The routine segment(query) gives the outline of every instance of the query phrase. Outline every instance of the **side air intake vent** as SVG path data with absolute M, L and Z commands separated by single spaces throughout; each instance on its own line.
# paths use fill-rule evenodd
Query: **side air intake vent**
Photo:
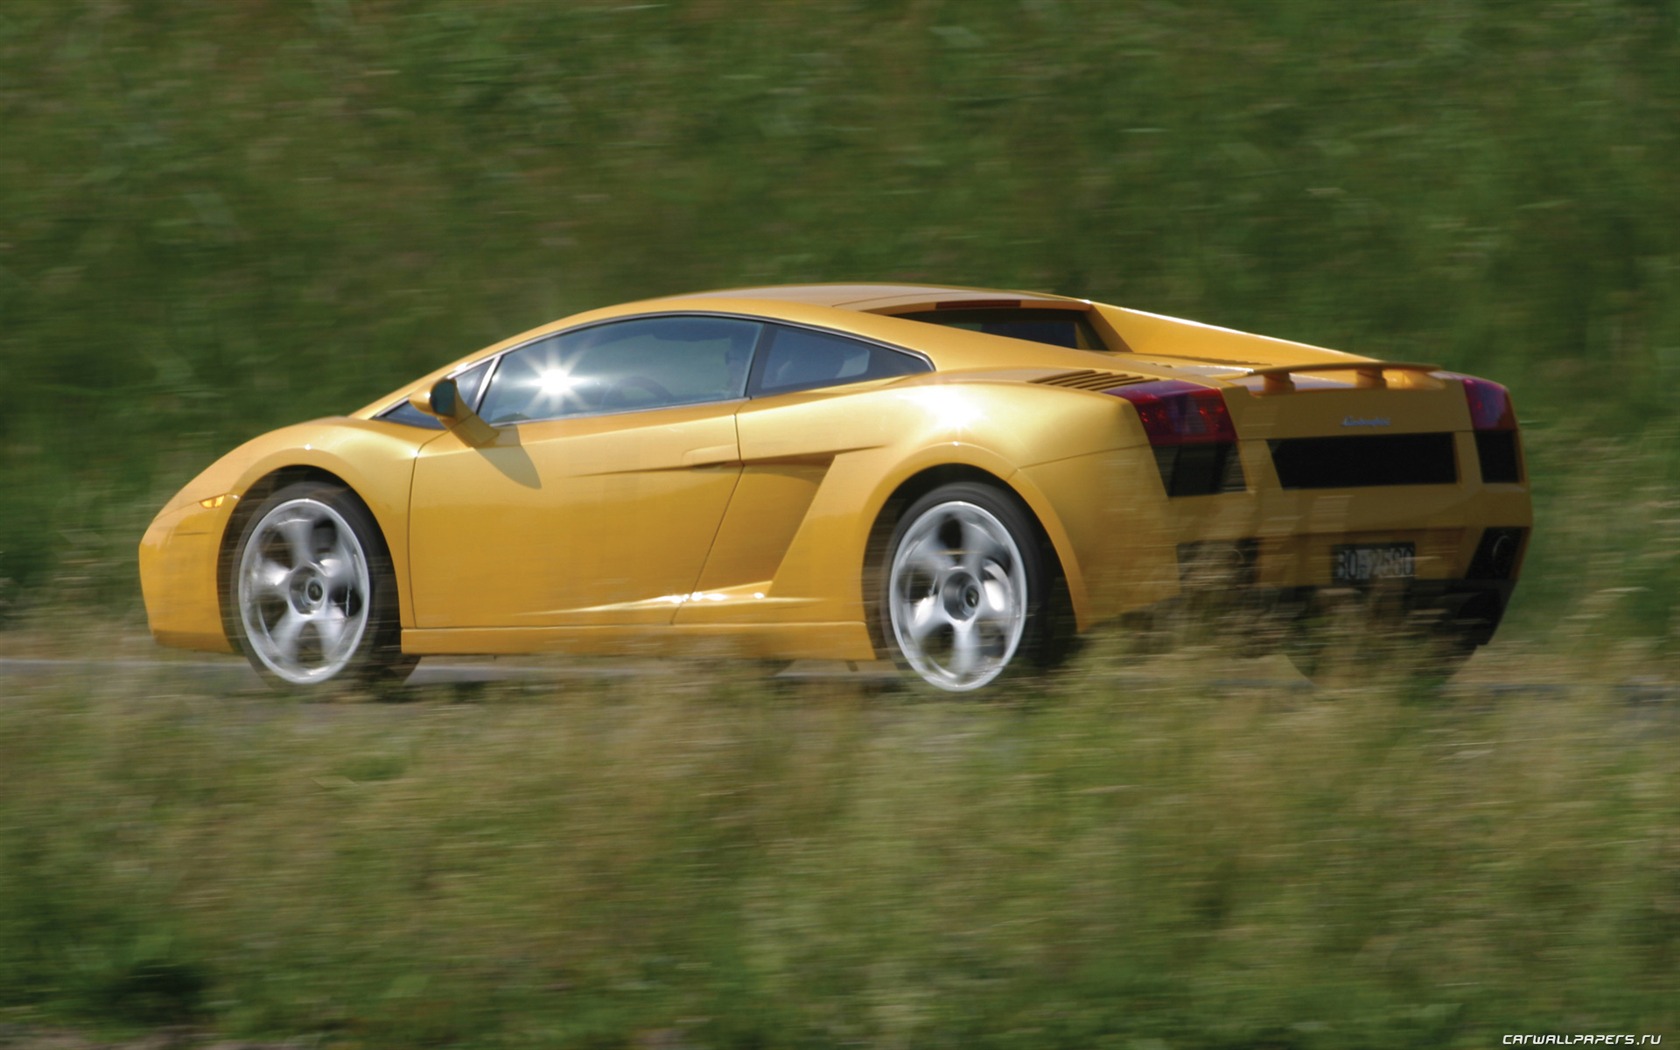
M 1087 369 L 1062 373 L 1030 381 L 1037 384 L 1057 386 L 1096 391 L 1102 391 L 1129 385 L 1151 381 L 1151 377 L 1127 373 Z

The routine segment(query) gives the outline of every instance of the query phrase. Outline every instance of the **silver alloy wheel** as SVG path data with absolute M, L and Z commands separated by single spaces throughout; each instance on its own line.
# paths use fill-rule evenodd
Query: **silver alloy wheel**
M 888 595 L 890 622 L 899 650 L 915 672 L 931 685 L 952 692 L 976 690 L 996 678 L 1010 663 L 1024 635 L 1029 601 L 1028 580 L 1020 549 L 1008 527 L 990 511 L 967 501 L 948 501 L 931 506 L 906 527 L 891 558 Z
M 296 498 L 268 509 L 247 535 L 236 580 L 236 603 L 250 649 L 264 666 L 285 681 L 302 686 L 332 679 L 352 661 L 368 628 L 372 587 L 367 555 L 354 528 L 338 510 L 314 498 Z

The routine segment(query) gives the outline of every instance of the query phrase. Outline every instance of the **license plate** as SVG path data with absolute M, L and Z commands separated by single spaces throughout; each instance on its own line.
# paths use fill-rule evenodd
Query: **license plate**
M 1409 579 L 1415 577 L 1415 545 L 1411 543 L 1388 544 L 1353 544 L 1337 545 L 1332 548 L 1332 581 L 1340 583 L 1364 582 L 1387 579 Z

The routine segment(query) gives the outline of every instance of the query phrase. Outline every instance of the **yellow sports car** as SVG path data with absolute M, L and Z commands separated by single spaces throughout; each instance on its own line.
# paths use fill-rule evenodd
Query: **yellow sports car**
M 1503 616 L 1532 524 L 1529 492 L 1513 407 L 1504 387 L 1425 364 L 1383 361 L 1077 299 L 1043 294 L 914 285 L 836 284 L 741 289 L 650 300 L 580 314 L 477 351 L 356 412 L 288 427 L 249 441 L 195 478 L 159 514 L 140 544 L 141 577 L 152 631 L 161 644 L 244 654 L 268 679 L 297 686 L 404 675 L 422 655 L 622 651 L 653 638 L 727 637 L 747 656 L 894 661 L 920 682 L 955 693 L 983 688 L 1014 667 L 1054 661 L 1075 633 L 1213 591 L 1275 621 L 1308 625 L 1329 601 L 1379 596 L 1435 637 L 1448 664 L 1488 641 Z M 1310 669 L 1311 644 L 1294 653 Z

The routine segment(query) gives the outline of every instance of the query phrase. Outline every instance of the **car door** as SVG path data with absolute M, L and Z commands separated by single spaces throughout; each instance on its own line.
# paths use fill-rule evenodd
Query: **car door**
M 745 393 L 748 367 L 762 325 L 749 320 L 707 316 L 654 316 L 604 323 L 551 336 L 509 351 L 495 364 L 479 401 L 479 413 L 496 433 L 495 441 L 474 445 L 452 430 L 425 446 L 417 457 L 410 520 L 410 581 L 417 628 L 550 627 L 668 623 L 693 589 L 740 473 L 734 413 Z

